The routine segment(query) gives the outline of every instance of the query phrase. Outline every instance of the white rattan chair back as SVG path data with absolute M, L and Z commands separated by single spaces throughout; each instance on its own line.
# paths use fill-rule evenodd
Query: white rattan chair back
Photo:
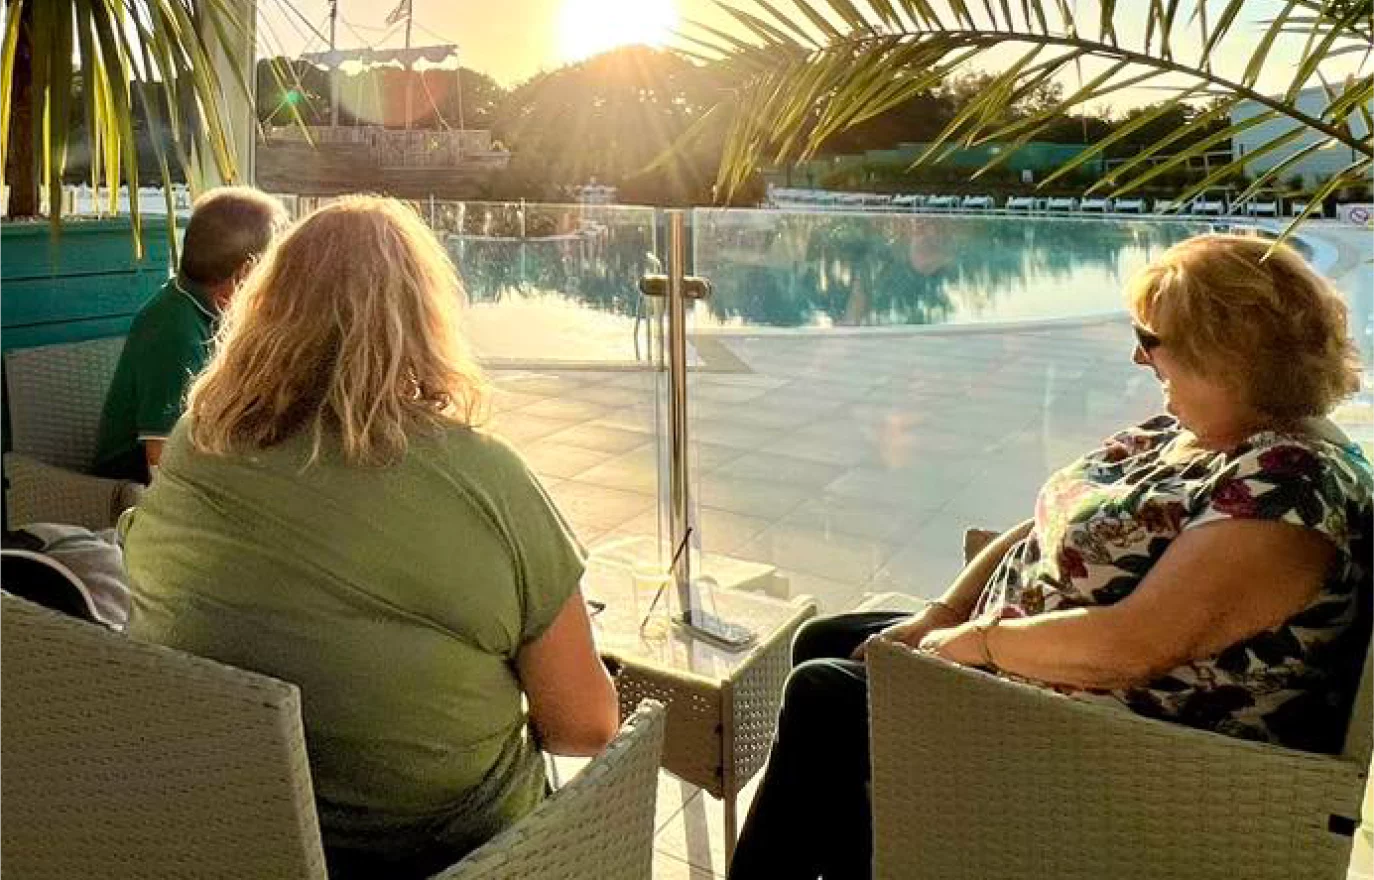
M 141 643 L 4 594 L 0 599 L 0 665 L 3 669 L 0 796 L 5 808 L 0 840 L 6 875 L 36 880 L 83 877 L 137 880 L 270 877 L 288 880 L 324 880 L 326 875 L 301 724 L 299 692 L 293 685 L 162 647 Z
M 875 845 L 874 876 L 878 880 L 941 880 L 1118 878 L 1200 880 L 1231 878 L 1345 878 L 1369 777 L 1374 736 L 1374 636 L 1372 632 L 1341 756 L 1311 754 L 1230 738 L 1071 699 L 1045 689 L 991 677 L 882 642 L 869 651 L 871 755 Z M 924 601 L 897 594 L 869 595 L 856 610 L 917 611 Z M 1317 419 L 1308 428 L 1334 443 L 1350 440 L 1330 419 Z M 1025 804 L 1052 804 L 1053 822 L 1026 821 Z M 983 544 L 971 544 L 965 535 L 965 559 L 974 557 Z
M 124 336 L 16 350 L 5 355 L 6 404 L 9 410 L 13 451 L 27 455 L 47 463 L 82 472 L 88 471 L 92 465 L 101 410 L 124 344 Z
M 1095 880 L 1106 876 L 1122 880 L 1232 880 L 1290 880 L 1295 877 L 1342 880 L 1348 867 L 1369 764 L 1341 756 L 1306 753 L 1187 728 L 960 667 L 881 641 L 869 649 L 875 875 L 878 880 L 1042 880 Z
M 6 809 L 0 839 L 7 875 L 35 880 L 99 877 L 108 880 L 228 880 L 247 877 L 325 880 L 326 874 L 301 722 L 299 691 L 293 685 L 162 647 L 143 643 L 0 593 L 0 662 L 4 675 L 0 716 L 0 797 Z M 644 880 L 651 872 L 657 779 L 665 728 L 663 705 L 647 700 L 626 721 L 615 741 L 577 776 L 525 818 L 440 875 L 441 879 L 556 877 L 566 880 Z

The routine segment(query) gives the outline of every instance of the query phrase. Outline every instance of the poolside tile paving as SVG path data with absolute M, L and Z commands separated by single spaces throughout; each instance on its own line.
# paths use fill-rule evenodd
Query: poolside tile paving
M 1155 411 L 1159 397 L 1133 391 L 1129 328 L 1116 320 L 1070 327 L 948 336 L 931 334 L 721 336 L 715 339 L 752 372 L 693 374 L 691 392 L 697 522 L 705 552 L 775 565 L 794 595 L 811 595 L 827 613 L 853 606 L 865 591 L 887 590 L 935 596 L 959 570 L 962 527 L 968 524 L 1006 526 L 1028 514 L 1035 490 L 1046 474 L 1106 431 Z M 658 467 L 662 457 L 652 435 L 662 410 L 653 404 L 661 375 L 543 368 L 494 372 L 500 411 L 496 427 L 516 441 L 591 551 L 658 534 Z M 721 803 L 662 774 L 654 877 L 715 880 L 725 873 Z M 746 810 L 752 788 L 740 800 Z

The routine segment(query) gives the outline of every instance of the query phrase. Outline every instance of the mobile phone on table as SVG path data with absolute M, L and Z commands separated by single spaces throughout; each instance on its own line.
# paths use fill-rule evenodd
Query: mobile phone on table
M 757 634 L 752 630 L 740 624 L 727 621 L 713 614 L 698 609 L 687 611 L 673 618 L 674 623 L 687 630 L 693 635 L 727 651 L 737 652 L 747 648 L 756 642 Z

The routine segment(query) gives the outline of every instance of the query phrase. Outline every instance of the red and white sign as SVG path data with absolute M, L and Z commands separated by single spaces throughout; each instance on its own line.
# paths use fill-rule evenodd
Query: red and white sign
M 1337 206 L 1337 217 L 1345 222 L 1361 226 L 1374 226 L 1374 204 L 1343 204 Z

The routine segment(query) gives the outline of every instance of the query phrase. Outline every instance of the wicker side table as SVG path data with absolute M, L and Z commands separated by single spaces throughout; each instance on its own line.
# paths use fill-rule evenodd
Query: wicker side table
M 790 645 L 798 626 L 817 613 L 815 603 L 804 598 L 788 601 L 728 590 L 717 590 L 713 597 L 716 613 L 729 620 L 745 624 L 759 635 L 752 648 L 736 653 L 726 652 L 675 627 L 654 635 L 643 635 L 629 589 L 614 579 L 594 579 L 585 586 L 588 595 L 606 603 L 606 610 L 593 619 L 600 651 L 620 667 L 617 679 L 622 717 L 629 713 L 645 698 L 660 701 L 667 707 L 667 729 L 661 765 L 674 775 L 725 802 L 726 864 L 733 853 L 737 831 L 736 799 L 739 792 L 765 763 L 774 733 L 784 682 L 790 668 Z

